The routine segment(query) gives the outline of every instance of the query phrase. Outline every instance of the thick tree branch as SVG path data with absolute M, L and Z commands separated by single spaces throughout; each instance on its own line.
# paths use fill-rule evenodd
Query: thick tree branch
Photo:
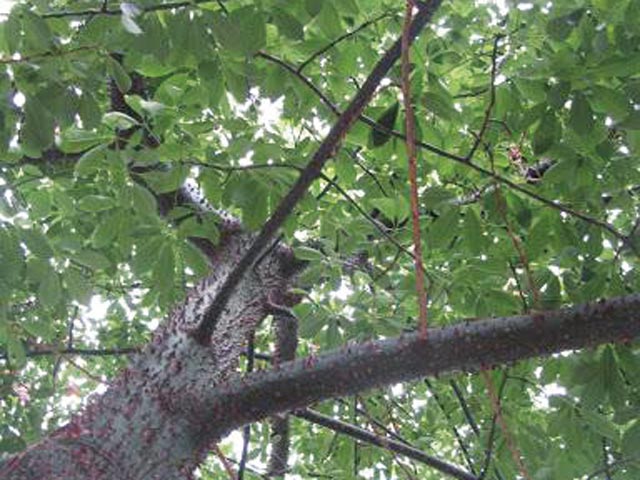
M 194 336 L 202 344 L 208 343 L 218 318 L 223 312 L 232 294 L 241 281 L 246 272 L 269 244 L 279 229 L 305 194 L 310 185 L 319 177 L 326 162 L 335 155 L 351 125 L 357 120 L 375 93 L 378 86 L 400 55 L 401 51 L 401 42 L 399 38 L 388 51 L 384 54 L 344 112 L 338 119 L 292 187 L 259 232 L 252 244 L 227 277 L 211 306 L 206 313 Z M 431 0 L 428 6 L 422 7 L 413 19 L 410 29 L 410 39 L 413 40 L 429 21 L 440 4 L 442 0 Z
M 477 370 L 528 358 L 618 341 L 629 342 L 640 335 L 640 293 L 554 311 L 536 312 L 529 315 L 466 321 L 449 327 L 429 329 L 428 340 L 422 340 L 416 332 L 391 339 L 351 346 L 316 357 L 309 357 L 281 365 L 280 369 L 247 376 L 244 380 L 212 389 L 201 401 L 202 418 L 211 421 L 211 412 L 228 412 L 216 419 L 221 434 L 246 423 L 258 420 L 276 413 L 303 407 L 327 398 L 349 395 L 383 385 L 457 371 Z
M 327 416 L 309 409 L 295 411 L 294 416 L 304 419 L 308 421 L 367 443 L 378 446 L 392 452 L 404 455 L 423 464 L 428 465 L 445 474 L 451 477 L 463 480 L 478 480 L 475 476 L 454 465 L 427 454 L 416 448 L 390 438 L 382 437 L 359 427 Z

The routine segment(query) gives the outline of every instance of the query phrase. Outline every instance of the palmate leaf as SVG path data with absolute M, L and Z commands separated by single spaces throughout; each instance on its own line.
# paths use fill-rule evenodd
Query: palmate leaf
M 190 359 L 180 365 L 166 354 L 149 371 L 177 384 L 169 396 L 160 380 L 151 390 L 135 389 L 136 408 L 159 406 L 158 415 L 113 423 L 129 429 L 149 420 L 151 428 L 123 445 L 143 445 L 144 460 L 161 466 L 150 475 L 167 476 L 163 461 L 195 437 L 172 435 L 184 412 L 208 411 L 202 432 L 220 420 L 199 398 L 217 390 L 217 365 L 227 365 L 228 391 L 248 392 L 245 381 L 273 374 L 279 383 L 291 371 L 259 360 L 277 351 L 271 326 L 291 307 L 299 323 L 298 364 L 315 374 L 317 357 L 333 347 L 350 359 L 360 344 L 373 349 L 359 367 L 336 368 L 309 388 L 333 382 L 337 392 L 369 380 L 412 351 L 410 347 L 371 365 L 380 338 L 412 339 L 418 312 L 406 149 L 401 135 L 390 135 L 359 120 L 341 135 L 322 171 L 266 243 L 226 305 L 225 334 L 202 350 L 187 330 L 170 329 L 156 337 L 152 329 L 200 309 L 184 308 L 186 297 L 204 308 L 237 264 L 333 127 L 386 51 L 401 34 L 404 3 L 385 0 L 137 1 L 120 2 L 20 0 L 0 25 L 0 82 L 7 100 L 0 103 L 0 373 L 0 455 L 22 450 L 28 458 L 36 441 L 69 421 L 71 404 L 83 404 L 94 390 L 116 388 L 128 355 L 111 355 L 120 348 L 141 347 L 152 338 L 181 341 Z M 519 4 L 458 0 L 442 4 L 410 50 L 418 148 L 419 223 L 427 285 L 429 327 L 456 324 L 461 332 L 477 331 L 486 317 L 504 325 L 503 316 L 528 315 L 536 334 L 511 336 L 486 348 L 507 353 L 534 347 L 550 311 L 588 301 L 608 307 L 610 297 L 638 292 L 640 102 L 639 3 L 631 0 L 580 0 Z M 485 478 L 579 479 L 603 476 L 640 479 L 638 408 L 640 365 L 637 344 L 624 334 L 611 346 L 593 347 L 607 331 L 595 329 L 592 338 L 556 356 L 477 366 L 491 371 L 508 433 L 497 423 L 484 379 L 474 370 L 368 390 L 356 387 L 341 399 L 328 399 L 313 406 L 326 415 L 373 431 L 380 440 L 391 434 L 371 425 L 392 426 L 393 434 L 442 461 Z M 305 478 L 445 478 L 440 470 L 379 447 L 292 418 L 287 476 Z M 363 113 L 386 129 L 404 132 L 397 60 L 376 88 Z M 275 443 L 267 422 L 252 423 L 246 476 L 265 474 Z M 247 356 L 224 357 L 229 338 L 233 349 L 246 347 L 244 331 L 260 315 L 266 316 L 254 334 L 255 373 L 246 376 Z M 461 354 L 466 362 L 483 349 L 463 335 L 437 361 Z M 283 388 L 276 392 L 252 390 L 266 409 L 307 389 Z M 228 478 L 217 458 L 199 465 L 202 479 Z M 213 272 L 206 298 L 188 289 Z M 519 473 L 506 434 L 510 434 L 529 475 Z M 550 344 L 592 332 L 586 327 L 547 339 Z M 69 348 L 110 352 L 89 357 L 59 352 Z M 231 441 L 221 439 L 220 450 L 240 464 Z M 216 356 L 204 385 L 190 388 L 210 365 L 202 358 Z M 240 412 L 228 408 L 224 422 L 262 409 Z M 153 439 L 159 420 L 172 434 Z M 156 441 L 172 440 L 154 457 Z M 623 325 L 631 325 L 636 312 L 628 311 Z M 190 401 L 173 405 L 186 389 Z M 129 109 L 114 98 L 120 90 Z M 490 85 L 495 57 L 495 89 Z
M 377 118 L 377 123 L 389 130 L 394 129 L 399 110 L 399 102 L 395 102 L 390 106 Z M 391 136 L 389 133 L 373 128 L 370 134 L 370 141 L 373 147 L 379 147 L 384 145 L 390 140 Z

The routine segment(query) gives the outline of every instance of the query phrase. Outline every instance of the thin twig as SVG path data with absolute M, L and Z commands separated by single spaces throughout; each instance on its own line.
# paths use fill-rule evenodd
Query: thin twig
M 469 473 L 454 465 L 437 458 L 429 455 L 413 447 L 389 438 L 379 436 L 373 433 L 361 428 L 319 413 L 309 409 L 305 409 L 294 412 L 295 416 L 325 427 L 339 433 L 344 434 L 362 441 L 408 457 L 414 460 L 418 461 L 454 478 L 465 480 L 477 480 L 476 476 Z
M 358 213 L 370 223 L 391 243 L 411 258 L 414 258 L 414 254 L 406 247 L 400 243 L 390 234 L 385 226 L 371 216 L 356 200 L 333 179 L 329 177 L 324 173 L 320 173 L 319 177 L 326 182 L 328 186 L 333 188 L 349 203 L 356 209 Z M 301 172 L 304 168 L 291 164 L 260 164 L 240 166 L 223 166 L 198 162 L 194 162 L 196 165 L 217 170 L 230 172 L 270 168 L 280 168 L 293 169 Z M 326 193 L 325 189 L 322 193 Z
M 493 448 L 495 436 L 497 420 L 497 415 L 493 414 L 491 425 L 487 441 L 487 445 L 485 449 L 485 460 L 481 472 L 479 476 L 479 480 L 484 480 L 490 466 L 493 452 Z M 502 398 L 508 377 L 505 371 L 503 375 L 498 391 L 498 399 L 501 404 Z M 493 467 L 498 480 L 502 480 L 502 475 L 496 466 Z
M 413 0 L 407 0 L 402 38 L 401 63 L 402 88 L 405 111 L 406 146 L 410 187 L 410 203 L 412 218 L 413 250 L 415 273 L 415 284 L 419 314 L 418 323 L 421 335 L 426 339 L 427 329 L 427 300 L 427 294 L 425 286 L 425 273 L 422 261 L 422 254 L 417 176 L 416 128 L 413 108 L 411 99 L 409 30 L 415 4 Z
M 85 51 L 98 51 L 101 47 L 97 45 L 84 45 L 79 47 L 67 50 L 49 51 L 26 56 L 6 58 L 0 58 L 0 64 L 4 65 L 24 63 L 28 63 L 33 61 L 45 59 L 49 59 L 62 57 Z
M 51 18 L 80 17 L 100 15 L 117 16 L 121 15 L 123 13 L 121 8 L 103 8 L 101 5 L 101 8 L 92 8 L 74 11 L 69 10 L 49 12 L 41 14 L 41 18 Z M 140 7 L 140 15 L 151 12 L 185 8 L 193 7 L 203 3 L 207 3 L 212 0 L 188 0 L 186 1 L 179 1 L 147 6 L 148 7 Z
M 424 381 L 433 397 L 448 423 L 453 433 L 460 448 L 463 457 L 470 471 L 475 475 L 476 473 L 472 459 L 467 446 L 464 441 L 460 433 L 438 393 L 432 384 L 427 378 Z
M 512 434 L 503 416 L 500 399 L 497 394 L 492 380 L 488 371 L 483 369 L 480 373 L 486 385 L 492 409 L 499 425 L 515 464 L 525 480 L 530 480 L 531 478 L 522 460 L 520 451 Z
M 236 480 L 236 475 L 233 470 L 231 466 L 227 457 L 223 453 L 219 447 L 217 443 L 213 445 L 213 450 L 223 466 L 224 469 L 231 480 Z
M 467 162 L 471 162 L 477 149 L 481 143 L 488 126 L 491 113 L 495 104 L 495 84 L 497 73 L 497 60 L 498 44 L 503 35 L 495 35 L 491 57 L 491 66 L 490 85 L 489 89 L 490 93 L 490 97 L 488 105 L 487 105 L 483 121 L 481 128 L 473 144 L 471 149 L 465 158 Z
M 319 50 L 315 52 L 299 65 L 297 69 L 296 69 L 298 73 L 302 72 L 306 66 L 341 42 L 355 35 L 364 29 L 378 22 L 387 17 L 391 16 L 391 12 L 386 12 L 376 17 L 364 22 L 353 30 L 345 33 L 334 40 Z

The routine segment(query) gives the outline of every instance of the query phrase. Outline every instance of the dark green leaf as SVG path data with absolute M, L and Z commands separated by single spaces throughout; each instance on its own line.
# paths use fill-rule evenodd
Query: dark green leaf
M 110 56 L 107 56 L 107 70 L 108 74 L 112 77 L 121 93 L 127 93 L 131 89 L 132 81 L 130 77 L 125 70 L 119 61 L 116 60 Z
M 534 133 L 532 146 L 534 153 L 538 155 L 543 153 L 550 149 L 554 144 L 558 142 L 561 136 L 562 132 L 561 126 L 555 114 L 551 111 L 547 111 L 540 121 Z
M 587 99 L 581 94 L 576 94 L 572 101 L 569 124 L 574 131 L 580 135 L 585 136 L 589 136 L 592 132 L 594 125 L 593 113 Z
M 393 129 L 398 115 L 399 107 L 399 102 L 395 102 L 390 106 L 376 119 L 377 123 L 390 130 Z M 371 144 L 375 147 L 379 147 L 388 142 L 391 137 L 391 135 L 385 132 L 372 128 L 371 133 Z

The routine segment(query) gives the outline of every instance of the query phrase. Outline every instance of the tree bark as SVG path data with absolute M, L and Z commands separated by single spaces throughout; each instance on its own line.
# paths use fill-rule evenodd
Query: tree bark
M 530 315 L 465 321 L 449 327 L 431 329 L 426 341 L 415 333 L 391 339 L 350 346 L 316 357 L 309 357 L 284 364 L 270 371 L 255 372 L 243 378 L 236 371 L 236 363 L 246 334 L 264 314 L 267 303 L 259 300 L 281 288 L 280 265 L 274 260 L 266 262 L 273 270 L 263 269 L 257 277 L 271 279 L 259 289 L 255 277 L 244 281 L 240 296 L 232 298 L 229 311 L 217 323 L 211 346 L 203 347 L 186 332 L 206 306 L 217 277 L 204 282 L 173 314 L 167 327 L 158 332 L 153 341 L 122 374 L 104 396 L 93 400 L 81 415 L 40 443 L 7 461 L 0 469 L 0 478 L 13 480 L 50 479 L 187 479 L 214 442 L 232 430 L 265 417 L 309 405 L 319 400 L 356 393 L 379 386 L 456 371 L 482 369 L 527 358 L 616 341 L 627 342 L 640 336 L 640 293 L 556 311 L 534 313 Z

